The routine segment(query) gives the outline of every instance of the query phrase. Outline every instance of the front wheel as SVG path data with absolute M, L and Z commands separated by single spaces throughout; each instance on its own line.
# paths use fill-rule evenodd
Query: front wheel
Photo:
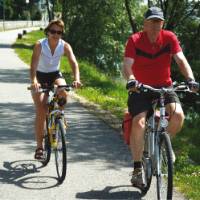
M 142 163 L 144 171 L 144 175 L 146 183 L 145 186 L 142 190 L 142 195 L 145 195 L 148 191 L 150 187 L 152 178 L 152 160 L 147 156 L 145 152 L 143 154 Z
M 170 200 L 172 199 L 173 191 L 173 168 L 172 153 L 172 149 L 171 142 L 169 136 L 165 131 L 164 133 L 162 133 L 160 137 L 159 150 L 159 163 L 158 171 L 156 176 L 157 180 L 157 198 L 160 200 Z
M 67 163 L 67 153 L 65 139 L 65 130 L 64 125 L 62 121 L 62 119 L 58 119 L 56 125 L 56 131 L 57 147 L 53 150 L 55 150 L 55 155 L 56 169 L 58 177 L 58 180 L 61 184 L 64 180 L 66 175 Z

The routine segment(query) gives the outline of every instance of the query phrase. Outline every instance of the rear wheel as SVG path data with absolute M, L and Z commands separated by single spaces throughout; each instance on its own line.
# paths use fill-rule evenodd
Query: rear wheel
M 172 149 L 171 142 L 169 136 L 165 131 L 164 133 L 162 133 L 160 137 L 159 154 L 160 161 L 159 164 L 159 169 L 160 173 L 158 173 L 156 177 L 157 179 L 157 198 L 160 200 L 170 200 L 172 199 L 173 191 L 173 168 L 172 153 Z
M 58 119 L 56 125 L 56 131 L 57 147 L 55 149 L 55 155 L 56 169 L 58 177 L 58 180 L 61 184 L 65 178 L 66 174 L 67 166 L 67 152 L 65 140 L 65 127 L 62 121 L 62 119 Z

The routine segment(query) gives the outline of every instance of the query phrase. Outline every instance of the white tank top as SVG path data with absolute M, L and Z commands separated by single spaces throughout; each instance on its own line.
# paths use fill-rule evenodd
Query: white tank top
M 37 69 L 37 71 L 44 72 L 46 73 L 51 72 L 58 71 L 60 67 L 60 59 L 61 57 L 64 53 L 64 44 L 65 44 L 64 40 L 61 39 L 60 38 L 53 55 L 52 54 L 48 43 L 48 39 L 46 38 L 42 39 L 39 40 L 39 41 L 41 45 L 41 52 Z

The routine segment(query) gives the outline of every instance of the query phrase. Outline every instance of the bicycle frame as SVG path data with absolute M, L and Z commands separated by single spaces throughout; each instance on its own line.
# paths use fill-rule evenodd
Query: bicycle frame
M 47 120 L 48 122 L 47 126 L 50 139 L 51 146 L 52 148 L 56 148 L 57 147 L 56 138 L 57 138 L 56 133 L 57 128 L 56 127 L 56 122 L 57 120 L 63 118 L 64 120 L 64 110 L 60 110 L 58 105 L 57 102 L 57 97 L 55 93 L 55 91 L 49 91 L 48 94 L 47 104 L 48 106 Z M 66 126 L 66 123 L 65 124 Z
M 164 88 L 163 88 L 160 94 L 160 97 L 154 101 L 153 102 L 152 106 L 153 110 L 153 114 L 147 120 L 147 126 L 148 130 L 145 135 L 148 149 L 144 150 L 148 152 L 148 157 L 152 159 L 153 163 L 154 174 L 160 174 L 159 169 L 160 169 L 159 162 L 159 148 L 158 150 L 159 142 L 159 134 L 162 134 L 162 132 L 165 132 L 168 125 L 168 121 L 166 118 L 166 109 L 164 103 L 165 98 L 164 97 L 165 92 Z

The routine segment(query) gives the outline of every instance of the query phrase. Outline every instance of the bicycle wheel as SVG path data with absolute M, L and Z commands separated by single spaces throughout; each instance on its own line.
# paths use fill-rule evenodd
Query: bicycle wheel
M 50 160 L 51 154 L 51 147 L 49 135 L 48 128 L 48 119 L 46 119 L 46 129 L 44 131 L 43 145 L 44 153 L 45 154 L 44 157 L 45 158 L 44 161 L 42 161 L 43 166 L 46 166 Z
M 159 152 L 159 169 L 160 173 L 157 173 L 156 177 L 157 179 L 157 198 L 160 200 L 170 200 L 172 199 L 173 191 L 173 168 L 172 153 L 172 149 L 171 142 L 169 136 L 166 132 L 164 132 L 160 135 Z
M 143 153 L 142 164 L 143 166 L 145 179 L 146 183 L 145 187 L 140 191 L 142 191 L 142 195 L 145 195 L 148 191 L 150 187 L 152 178 L 152 162 L 150 158 L 148 156 L 147 158 L 146 152 Z
M 62 119 L 58 119 L 56 123 L 56 131 L 57 143 L 57 147 L 53 150 L 55 150 L 55 155 L 56 169 L 58 177 L 58 180 L 61 184 L 65 178 L 66 174 L 67 164 L 67 153 L 65 139 L 65 130 L 64 125 L 62 121 Z

